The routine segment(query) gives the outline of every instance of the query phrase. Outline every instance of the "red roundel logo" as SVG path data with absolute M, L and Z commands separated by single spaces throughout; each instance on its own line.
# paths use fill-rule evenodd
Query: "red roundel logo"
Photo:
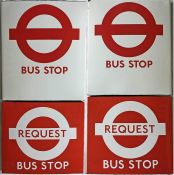
M 101 35 L 104 42 L 107 47 L 114 53 L 121 56 L 128 57 L 132 57 L 140 55 L 147 51 L 153 44 L 155 40 L 157 35 L 163 35 L 163 25 L 158 25 L 155 20 L 153 16 L 149 10 L 143 6 L 139 4 L 130 2 L 126 2 L 115 6 L 111 9 L 109 11 L 105 16 L 101 25 L 96 25 L 95 28 L 95 35 Z M 112 35 L 144 35 L 146 36 L 143 42 L 140 44 L 134 47 L 124 47 L 119 45 L 112 37 Z M 146 23 L 147 24 L 112 24 L 113 20 L 119 15 L 125 12 L 134 12 L 143 17 Z
M 12 40 L 16 40 L 19 47 L 23 54 L 31 60 L 36 62 L 43 63 L 47 63 L 55 61 L 59 59 L 66 54 L 66 53 L 69 49 L 73 40 L 79 40 L 79 29 L 74 29 L 68 17 L 63 11 L 58 8 L 51 5 L 45 4 L 41 4 L 43 5 L 38 5 L 31 8 L 26 11 L 21 17 L 15 29 L 10 29 L 9 32 L 9 39 Z M 40 15 L 49 15 L 57 19 L 60 23 L 62 27 L 63 28 L 27 28 L 28 25 L 30 21 L 34 18 Z M 41 53 L 36 51 L 31 48 L 27 42 L 27 40 L 62 40 L 61 43 L 55 50 L 48 53 Z

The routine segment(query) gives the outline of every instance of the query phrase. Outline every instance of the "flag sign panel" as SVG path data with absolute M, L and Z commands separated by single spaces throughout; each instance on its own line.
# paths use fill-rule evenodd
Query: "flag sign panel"
M 157 0 L 157 1 L 136 0 L 132 2 L 127 2 L 120 0 L 117 1 L 113 0 L 94 0 L 90 2 L 89 27 L 89 46 L 88 83 L 89 81 L 88 90 L 88 94 L 91 95 L 143 95 L 158 95 L 171 94 L 171 42 L 170 35 L 171 37 L 170 12 L 170 1 Z
M 143 96 L 136 96 L 128 97 L 125 96 L 121 97 L 90 97 L 88 104 L 88 145 L 87 168 L 88 173 L 117 174 L 152 174 L 171 174 L 173 165 L 172 161 L 172 100 L 170 96 L 163 97 L 159 96 L 151 96 L 147 97 Z
M 83 154 L 84 126 L 83 128 L 84 120 L 84 104 L 81 102 L 46 102 L 3 102 L 3 134 L 2 138 L 3 142 L 2 169 L 3 173 L 17 173 L 21 174 L 25 173 L 32 174 L 42 173 L 46 174 L 77 173 L 83 173 Z
M 87 2 L 83 2 L 37 1 L 30 1 L 26 2 L 22 1 L 16 2 L 9 1 L 7 2 L 2 2 L 2 40 L 3 78 L 3 99 L 6 100 L 84 100 L 85 74 L 85 58 L 86 50 L 85 52 L 86 22 L 85 22 L 87 11 Z

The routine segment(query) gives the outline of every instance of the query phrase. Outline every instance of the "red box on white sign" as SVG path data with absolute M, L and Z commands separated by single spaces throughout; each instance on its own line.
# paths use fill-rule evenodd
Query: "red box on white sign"
M 143 96 L 135 96 L 129 97 L 123 96 L 125 97 L 90 97 L 88 103 L 88 140 L 87 171 L 88 173 L 115 174 L 172 174 L 173 169 L 172 132 L 172 98 L 169 96 L 164 97 L 158 96 L 155 97 L 151 96 L 147 97 Z
M 3 126 L 2 130 L 3 134 L 2 139 L 2 172 L 5 173 L 28 174 L 51 174 L 74 173 L 83 173 L 83 165 L 84 131 L 84 104 L 81 102 L 44 102 L 3 102 Z

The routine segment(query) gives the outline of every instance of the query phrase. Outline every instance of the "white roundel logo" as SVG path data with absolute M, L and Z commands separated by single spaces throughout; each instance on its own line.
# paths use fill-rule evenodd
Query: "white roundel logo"
M 69 143 L 70 139 L 76 139 L 76 138 L 77 133 L 76 128 L 70 128 L 68 123 L 65 117 L 59 112 L 58 111 L 51 108 L 45 107 L 39 107 L 28 111 L 24 114 L 18 122 L 16 128 L 10 128 L 9 131 L 9 139 L 13 140 L 15 139 L 22 152 L 28 156 L 29 157 L 33 159 L 42 161 L 43 160 L 48 160 L 56 158 L 58 156 L 64 152 L 67 147 Z M 53 120 L 58 124 L 59 128 L 27 128 L 27 125 L 33 120 L 39 117 L 42 116 L 47 117 Z M 56 146 L 49 150 L 45 151 L 40 151 L 35 149 L 28 144 L 27 140 L 59 140 L 59 141 Z
M 150 108 L 143 104 L 138 102 L 132 101 L 125 101 L 127 102 L 122 102 L 112 107 L 106 114 L 103 120 L 103 123 L 96 123 L 95 126 L 95 135 L 102 136 L 105 143 L 110 150 L 111 151 L 115 154 L 121 157 L 126 158 L 137 158 L 145 155 L 153 149 L 153 148 L 156 144 L 159 136 L 162 135 L 166 135 L 166 127 L 165 123 L 158 123 L 157 117 L 156 117 L 154 113 Z M 124 112 L 127 112 L 130 111 L 136 112 L 140 114 L 146 119 L 147 123 L 114 123 L 114 121 L 118 116 Z M 136 136 L 138 137 L 143 136 L 147 136 L 147 139 L 140 145 L 136 147 L 130 148 L 125 147 L 119 144 L 114 138 L 114 136 Z

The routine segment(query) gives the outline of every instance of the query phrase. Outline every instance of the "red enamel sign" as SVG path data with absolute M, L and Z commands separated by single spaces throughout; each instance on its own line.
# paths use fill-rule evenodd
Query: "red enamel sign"
M 3 109 L 3 153 L 2 158 L 3 170 L 2 168 L 3 173 L 16 173 L 33 174 L 42 173 L 51 174 L 74 173 L 83 173 L 83 141 L 84 135 L 83 128 L 84 118 L 83 120 L 84 112 L 84 106 L 82 102 L 73 103 L 73 102 L 66 103 L 60 102 L 55 103 L 49 102 L 50 103 L 24 102 L 3 102 Z
M 88 159 L 87 166 L 88 164 L 87 172 L 90 173 L 115 174 L 166 174 L 172 174 L 172 112 L 171 97 L 89 97 L 88 114 Z

